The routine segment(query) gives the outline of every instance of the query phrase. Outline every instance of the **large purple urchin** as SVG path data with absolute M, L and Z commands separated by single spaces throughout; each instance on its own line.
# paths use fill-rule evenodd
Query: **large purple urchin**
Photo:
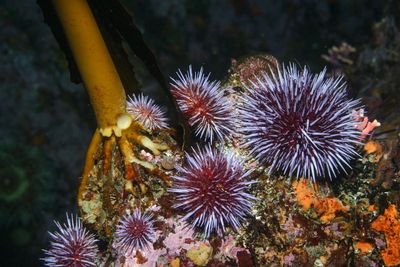
M 349 161 L 357 155 L 355 146 L 358 142 L 360 133 L 356 129 L 356 123 L 351 111 L 358 108 L 360 100 L 349 100 L 346 91 L 346 85 L 342 80 L 342 76 L 335 78 L 326 78 L 326 69 L 316 75 L 310 74 L 307 68 L 300 70 L 293 64 L 288 67 L 284 67 L 270 76 L 265 74 L 254 82 L 247 95 L 243 96 L 243 105 L 240 112 L 242 123 L 241 131 L 246 139 L 244 146 L 249 148 L 252 155 L 262 163 L 271 163 L 271 171 L 280 170 L 291 176 L 310 178 L 315 181 L 316 177 L 328 175 L 331 180 L 341 170 L 345 171 L 345 166 L 349 167 Z
M 155 104 L 153 100 L 142 94 L 138 95 L 140 96 L 133 95 L 133 97 L 129 97 L 127 103 L 127 112 L 132 115 L 134 119 L 138 120 L 144 127 L 150 130 L 160 129 L 168 127 L 167 120 L 165 116 L 165 112 L 157 105 Z
M 246 192 L 248 185 L 255 182 L 249 181 L 245 181 L 250 172 L 243 169 L 243 161 L 230 154 L 225 154 L 220 151 L 215 151 L 209 147 L 203 150 L 199 149 L 193 149 L 193 155 L 187 154 L 186 157 L 187 164 L 183 167 L 176 167 L 180 175 L 171 177 L 174 182 L 173 186 L 169 191 L 175 193 L 176 197 L 176 204 L 173 206 L 182 210 L 186 213 L 182 219 L 186 221 L 194 228 L 200 228 L 203 232 L 206 238 L 212 233 L 220 235 L 224 232 L 226 226 L 231 226 L 236 230 L 242 223 L 251 210 L 252 202 L 255 198 Z
M 216 138 L 222 141 L 228 134 L 232 132 L 233 127 L 232 104 L 224 95 L 220 87 L 220 83 L 216 81 L 210 82 L 209 79 L 210 74 L 205 76 L 202 68 L 197 72 L 193 73 L 191 65 L 185 76 L 180 70 L 177 73 L 178 79 L 171 78 L 172 82 L 171 92 L 177 101 L 179 107 L 184 115 L 188 120 L 189 125 L 195 128 L 196 135 L 203 139 L 208 139 L 212 142 Z
M 120 253 L 125 254 L 132 255 L 136 249 L 143 249 L 148 248 L 150 244 L 154 242 L 155 236 L 155 232 L 153 226 L 153 221 L 150 214 L 145 212 L 143 215 L 140 209 L 136 209 L 132 214 L 128 214 L 123 217 L 117 226 L 114 237 L 114 246 Z
M 95 243 L 97 242 L 93 234 L 90 234 L 82 225 L 79 218 L 72 215 L 69 218 L 67 214 L 67 224 L 62 226 L 59 222 L 55 222 L 59 232 L 49 233 L 51 238 L 51 246 L 49 250 L 44 250 L 46 256 L 42 259 L 47 267 L 85 267 L 96 266 L 95 261 L 98 253 L 98 249 Z

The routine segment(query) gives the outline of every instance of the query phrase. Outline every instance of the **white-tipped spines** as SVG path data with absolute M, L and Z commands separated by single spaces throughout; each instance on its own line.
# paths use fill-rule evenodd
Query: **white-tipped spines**
M 246 192 L 249 186 L 254 181 L 245 181 L 251 172 L 243 169 L 243 161 L 230 153 L 225 153 L 207 147 L 203 149 L 198 148 L 193 150 L 191 154 L 186 154 L 186 164 L 182 167 L 177 168 L 179 175 L 173 176 L 174 186 L 168 191 L 175 194 L 177 203 L 173 207 L 184 210 L 185 214 L 183 218 L 193 229 L 201 230 L 205 237 L 209 237 L 213 233 L 222 235 L 228 226 L 236 230 L 239 228 L 251 210 L 252 202 L 255 198 Z
M 146 128 L 150 130 L 154 130 L 159 129 L 168 128 L 167 119 L 164 111 L 159 106 L 155 104 L 154 100 L 153 100 L 142 94 L 138 95 L 139 96 L 133 95 L 132 97 L 128 97 L 127 106 L 127 111 L 134 119 L 138 121 Z
M 59 222 L 55 221 L 58 230 L 53 233 L 49 232 L 51 238 L 49 250 L 44 250 L 46 256 L 42 259 L 46 266 L 53 267 L 75 266 L 86 267 L 96 266 L 96 260 L 98 256 L 98 249 L 96 243 L 97 241 L 94 235 L 89 233 L 87 229 L 82 226 L 80 219 L 76 216 L 67 214 L 67 223 L 61 225 Z
M 233 114 L 232 103 L 224 96 L 224 92 L 220 87 L 220 83 L 216 81 L 209 81 L 210 74 L 205 75 L 202 67 L 198 73 L 193 71 L 190 65 L 188 72 L 184 75 L 180 69 L 177 73 L 178 79 L 171 78 L 171 92 L 175 98 L 182 112 L 188 120 L 189 125 L 195 128 L 195 134 L 199 137 L 205 140 L 209 140 L 212 142 L 216 139 L 223 141 L 225 137 L 233 131 Z
M 245 139 L 244 146 L 248 148 L 253 156 L 263 163 L 271 164 L 271 171 L 280 170 L 291 176 L 315 179 L 326 175 L 331 179 L 337 175 L 340 170 L 346 171 L 349 166 L 349 161 L 358 155 L 354 144 L 358 142 L 359 134 L 355 129 L 355 122 L 351 113 L 359 104 L 359 100 L 352 100 L 347 97 L 345 84 L 342 76 L 334 78 L 326 78 L 326 68 L 318 74 L 312 75 L 306 67 L 300 71 L 294 64 L 279 69 L 271 74 L 266 73 L 255 81 L 242 99 L 244 104 L 240 109 L 241 131 Z
M 137 207 L 132 214 L 125 214 L 118 224 L 114 236 L 114 246 L 120 254 L 125 255 L 134 255 L 136 250 L 143 250 L 148 249 L 151 244 L 155 241 L 155 231 L 153 227 L 153 221 L 151 215 L 148 213 L 142 213 Z

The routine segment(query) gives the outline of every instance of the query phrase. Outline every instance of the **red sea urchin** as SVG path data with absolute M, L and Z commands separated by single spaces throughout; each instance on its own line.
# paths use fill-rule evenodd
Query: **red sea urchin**
M 179 107 L 187 119 L 190 126 L 195 127 L 195 131 L 196 135 L 203 139 L 208 139 L 212 142 L 216 138 L 222 141 L 226 135 L 232 132 L 233 126 L 232 105 L 228 99 L 224 97 L 223 92 L 220 87 L 220 83 L 216 81 L 210 82 L 209 79 L 210 74 L 205 76 L 202 68 L 197 72 L 193 73 L 191 65 L 185 76 L 180 70 L 177 72 L 178 80 L 172 79 L 171 87 L 171 92 L 177 101 Z
M 67 224 L 62 226 L 61 226 L 59 222 L 55 222 L 56 225 L 59 231 L 54 233 L 49 233 L 51 237 L 51 248 L 48 250 L 44 250 L 46 256 L 43 260 L 46 266 L 53 267 L 85 267 L 96 266 L 95 261 L 98 253 L 98 249 L 95 243 L 97 242 L 93 234 L 90 234 L 82 225 L 79 218 L 73 216 L 69 217 L 67 216 Z
M 153 226 L 153 221 L 151 218 L 150 214 L 146 213 L 142 214 L 141 209 L 136 209 L 132 214 L 128 214 L 123 217 L 117 226 L 114 237 L 114 247 L 118 249 L 122 254 L 132 255 L 136 249 L 144 249 L 148 247 L 154 241 L 155 237 L 155 232 Z
M 141 94 L 138 96 L 129 97 L 127 103 L 127 112 L 132 115 L 134 119 L 138 120 L 144 127 L 150 130 L 161 129 L 169 127 L 166 122 L 167 120 L 165 116 L 165 112 L 161 108 L 155 104 L 153 100 Z
M 251 181 L 245 181 L 250 172 L 243 169 L 243 161 L 230 154 L 225 154 L 220 151 L 215 151 L 209 147 L 203 150 L 199 149 L 193 149 L 193 155 L 186 154 L 187 165 L 183 167 L 176 167 L 179 172 L 179 176 L 173 176 L 174 184 L 169 191 L 175 193 L 177 203 L 173 207 L 181 209 L 187 214 L 182 219 L 189 222 L 193 227 L 202 229 L 206 238 L 212 233 L 220 235 L 224 232 L 226 226 L 232 226 L 235 230 L 240 226 L 246 216 L 250 211 L 254 197 L 245 192 L 249 184 L 254 183 Z
M 341 77 L 333 78 L 325 78 L 326 69 L 316 75 L 310 74 L 307 68 L 300 70 L 294 65 L 289 65 L 270 75 L 265 74 L 254 82 L 243 99 L 240 115 L 242 122 L 241 131 L 246 139 L 244 146 L 249 148 L 252 155 L 261 162 L 271 164 L 271 171 L 280 170 L 291 176 L 310 178 L 315 181 L 316 177 L 328 175 L 331 180 L 341 170 L 345 170 L 345 166 L 349 167 L 349 162 L 357 153 L 354 145 L 358 143 L 360 132 L 355 129 L 357 124 L 352 115 L 352 110 L 358 108 L 359 100 L 351 100 L 347 97 L 346 86 Z

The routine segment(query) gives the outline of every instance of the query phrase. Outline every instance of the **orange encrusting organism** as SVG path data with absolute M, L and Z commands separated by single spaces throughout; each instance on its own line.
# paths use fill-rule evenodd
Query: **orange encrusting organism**
M 400 219 L 395 205 L 391 204 L 385 210 L 383 215 L 379 215 L 371 224 L 372 229 L 384 233 L 386 241 L 386 249 L 381 250 L 381 256 L 386 266 L 396 266 L 400 264 Z
M 293 182 L 293 186 L 295 189 L 297 200 L 304 210 L 308 210 L 312 207 L 316 210 L 318 214 L 321 221 L 326 223 L 332 221 L 336 216 L 337 212 L 345 212 L 350 211 L 348 207 L 344 206 L 340 200 L 336 198 L 328 196 L 329 197 L 318 197 L 316 191 L 312 187 L 308 186 L 308 181 L 305 179 L 299 179 L 301 180 Z
M 371 252 L 374 248 L 374 245 L 369 242 L 363 241 L 359 241 L 354 245 L 354 249 L 358 250 L 363 254 L 367 254 Z
M 371 205 L 369 205 L 367 209 L 368 212 L 373 212 L 377 211 L 377 209 L 375 205 L 373 204 Z
M 368 141 L 364 146 L 364 151 L 368 154 L 375 154 L 375 158 L 374 162 L 379 162 L 379 161 L 383 155 L 383 149 L 382 145 L 377 142 L 373 141 Z

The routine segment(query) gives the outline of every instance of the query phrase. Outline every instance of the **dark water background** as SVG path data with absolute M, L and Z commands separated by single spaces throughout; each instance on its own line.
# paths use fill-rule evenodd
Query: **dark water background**
M 0 234 L 0 266 L 42 266 L 39 258 L 43 256 L 41 249 L 48 247 L 48 230 L 54 230 L 53 219 L 63 220 L 66 212 L 75 212 L 75 196 L 86 148 L 95 127 L 94 115 L 83 87 L 70 82 L 66 60 L 47 25 L 43 23 L 41 11 L 34 1 L 14 1 L 0 0 Z M 265 52 L 273 55 L 283 62 L 291 61 L 310 66 L 313 71 L 318 71 L 328 63 L 320 57 L 331 47 L 345 41 L 360 50 L 372 44 L 372 26 L 391 13 L 392 1 L 339 0 L 263 0 L 216 0 L 212 1 L 168 0 L 122 1 L 131 12 L 148 45 L 154 53 L 161 69 L 166 77 L 173 75 L 178 68 L 186 69 L 188 65 L 203 66 L 216 79 L 223 79 L 232 59 L 241 57 L 252 53 Z M 141 78 L 142 85 L 149 91 L 157 89 L 153 80 L 138 66 L 137 71 Z

